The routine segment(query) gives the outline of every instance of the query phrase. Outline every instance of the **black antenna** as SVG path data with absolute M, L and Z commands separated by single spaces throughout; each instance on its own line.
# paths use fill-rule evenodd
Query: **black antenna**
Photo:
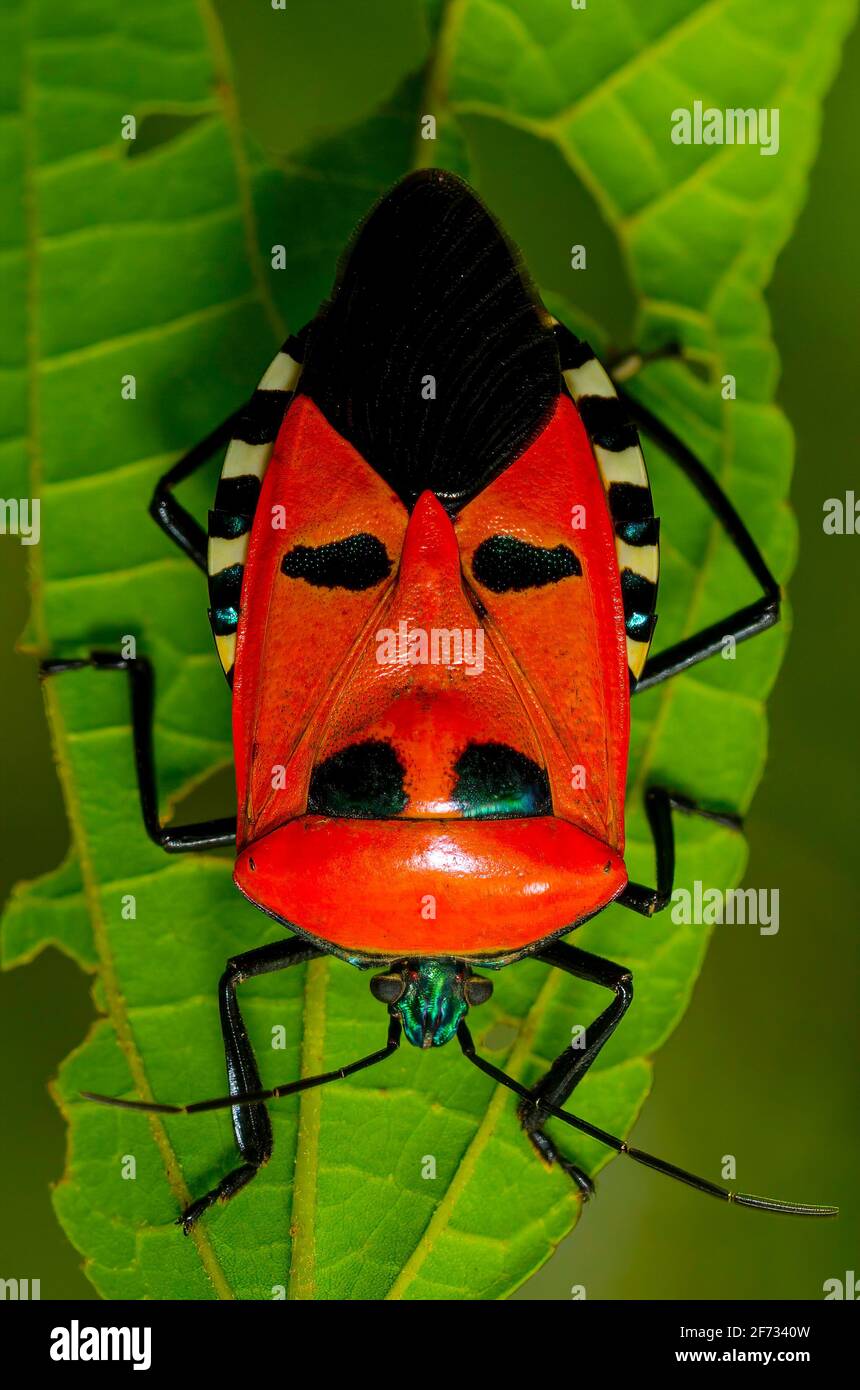
M 651 1169 L 728 1203 L 774 1213 L 810 1217 L 836 1217 L 840 1210 L 836 1207 L 779 1201 L 730 1190 L 637 1148 L 580 1118 L 542 1101 L 539 1106 L 543 1113 L 558 1119 L 612 1149 Z M 399 1045 L 402 1030 L 399 1018 L 392 1016 L 389 1023 L 388 1039 L 384 1047 L 341 1068 L 315 1076 L 303 1078 L 268 1090 L 225 1096 L 188 1104 L 171 1104 L 152 1101 L 136 1101 L 87 1092 L 82 1093 L 83 1099 L 117 1108 L 149 1113 L 178 1115 L 244 1107 L 298 1093 L 348 1076 L 376 1064 L 391 1055 Z M 528 1102 L 532 1102 L 532 1096 L 526 1087 L 477 1054 L 468 1026 L 461 1020 L 457 1035 L 463 1053 L 478 1069 Z
M 160 1114 L 193 1114 L 222 1109 L 241 1108 L 301 1092 L 348 1076 L 376 1064 L 391 1055 L 399 1045 L 402 1028 L 398 1017 L 391 1016 L 386 1046 L 341 1068 L 319 1075 L 300 1079 L 268 1090 L 225 1096 L 188 1104 L 171 1104 L 152 1101 L 136 1101 L 87 1092 L 81 1092 L 83 1099 L 116 1108 Z
M 620 1153 L 626 1155 L 645 1166 L 728 1203 L 775 1213 L 811 1217 L 836 1217 L 839 1211 L 838 1207 L 785 1202 L 735 1192 L 691 1173 L 677 1166 L 631 1146 L 624 1141 L 557 1107 L 541 1102 L 539 1110 L 560 1120 Z M 533 1099 L 527 1088 L 477 1054 L 468 1027 L 461 1020 L 457 1036 L 464 1055 L 483 1072 L 531 1103 Z

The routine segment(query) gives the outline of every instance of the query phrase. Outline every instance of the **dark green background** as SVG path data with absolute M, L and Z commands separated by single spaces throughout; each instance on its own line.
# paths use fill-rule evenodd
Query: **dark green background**
M 781 931 L 771 938 L 744 927 L 719 927 L 689 1013 L 658 1059 L 654 1091 L 634 1134 L 639 1145 L 708 1173 L 725 1152 L 737 1155 L 739 1187 L 790 1197 L 841 1203 L 839 1223 L 805 1223 L 731 1210 L 618 1160 L 600 1178 L 600 1194 L 573 1235 L 518 1298 L 568 1298 L 572 1284 L 585 1284 L 589 1298 L 821 1298 L 823 1281 L 859 1266 L 857 1179 L 858 937 L 856 918 L 856 554 L 860 538 L 822 534 L 822 502 L 856 485 L 856 323 L 858 219 L 855 141 L 860 124 L 860 38 L 855 34 L 825 109 L 822 150 L 796 234 L 779 261 L 768 297 L 783 365 L 780 400 L 798 435 L 793 499 L 800 525 L 800 561 L 791 589 L 795 631 L 771 706 L 771 760 L 748 821 L 751 854 L 747 883 L 780 890 Z M 95 1296 L 50 1209 L 49 1186 L 63 1171 L 64 1128 L 45 1088 L 60 1059 L 80 1040 L 92 1015 L 87 981 L 73 964 L 53 951 L 0 980 L 4 1141 L 0 1153 L 0 1277 L 41 1278 L 43 1298 Z M 9 653 L 25 619 L 24 552 L 13 537 L 1 538 L 4 732 L 0 750 L 2 898 L 18 878 L 33 877 L 59 862 L 68 839 L 32 660 Z M 367 109 L 392 52 L 405 59 L 420 40 L 408 14 L 381 26 L 375 67 L 355 75 L 347 33 L 334 51 L 326 48 L 327 3 L 308 13 L 309 42 L 329 55 L 324 81 L 269 45 L 263 55 L 239 0 L 221 4 L 238 69 L 239 92 L 246 118 L 270 146 L 287 154 L 328 114 Z M 476 143 L 480 186 L 525 249 L 531 268 L 544 287 L 570 291 L 560 254 L 570 239 L 554 229 L 575 219 L 576 239 L 598 246 L 602 233 L 589 202 L 528 138 L 488 126 Z M 610 304 L 583 303 L 621 336 L 632 308 L 620 276 Z M 369 23 L 387 0 L 369 0 L 365 7 L 340 7 L 341 20 Z M 533 200 L 514 199 L 511 169 L 532 171 Z M 283 119 L 285 86 L 306 125 Z

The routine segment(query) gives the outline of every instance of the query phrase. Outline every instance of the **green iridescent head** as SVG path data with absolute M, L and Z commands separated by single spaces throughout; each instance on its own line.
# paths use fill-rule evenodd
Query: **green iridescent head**
M 383 974 L 374 976 L 369 983 L 374 997 L 387 1004 L 390 1013 L 399 1015 L 408 1042 L 422 1048 L 444 1045 L 455 1036 L 458 1026 L 470 1006 L 484 1003 L 491 996 L 493 987 L 490 981 L 474 974 L 465 962 L 445 959 L 403 961 Z

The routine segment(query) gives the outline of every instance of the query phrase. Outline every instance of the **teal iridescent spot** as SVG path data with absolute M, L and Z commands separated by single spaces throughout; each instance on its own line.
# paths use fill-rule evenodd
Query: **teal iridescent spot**
M 634 639 L 646 640 L 651 636 L 656 620 L 654 609 L 656 605 L 656 585 L 644 576 L 626 567 L 621 573 L 621 586 L 627 636 Z
M 228 635 L 236 631 L 239 613 L 237 608 L 233 607 L 217 608 L 212 610 L 212 626 L 216 636 Z
M 499 742 L 470 743 L 454 765 L 455 781 L 454 798 L 462 815 L 469 818 L 516 818 L 552 814 L 550 790 L 546 771 L 520 751 Z
M 237 539 L 249 532 L 253 522 L 253 517 L 217 511 L 209 513 L 209 534 L 211 538 L 230 539 Z
M 211 615 L 213 630 L 216 635 L 226 635 L 236 631 L 238 620 L 243 574 L 243 566 L 237 563 L 210 576 L 209 586 L 212 605 Z
M 643 520 L 618 522 L 615 529 L 618 537 L 623 541 L 632 546 L 643 546 L 647 544 L 655 544 L 655 522 L 653 518 Z

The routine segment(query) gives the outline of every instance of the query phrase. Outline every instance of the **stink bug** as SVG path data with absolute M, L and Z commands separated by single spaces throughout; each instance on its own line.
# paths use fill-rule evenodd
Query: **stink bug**
M 539 1157 L 564 1169 L 584 1198 L 593 1191 L 589 1177 L 559 1152 L 544 1125 L 551 1116 L 650 1167 L 724 1200 L 776 1212 L 824 1217 L 835 1210 L 737 1194 L 627 1145 L 562 1108 L 628 1009 L 634 992 L 630 971 L 561 939 L 613 901 L 646 916 L 667 907 L 674 874 L 673 810 L 737 826 L 738 820 L 653 786 L 645 802 L 656 851 L 656 888 L 628 881 L 623 852 L 630 697 L 717 653 L 727 635 L 743 641 L 779 619 L 780 590 L 736 510 L 705 469 L 666 427 L 615 384 L 589 348 L 547 314 L 500 229 L 469 188 L 449 173 L 430 171 L 406 177 L 372 209 L 342 264 L 331 299 L 307 328 L 283 346 L 248 403 L 173 467 L 157 484 L 151 512 L 165 531 L 208 576 L 214 642 L 232 689 L 238 817 L 176 828 L 159 822 L 152 740 L 153 676 L 147 661 L 105 654 L 45 664 L 46 675 L 88 664 L 128 673 L 142 816 L 151 839 L 172 854 L 235 844 L 235 883 L 250 901 L 290 930 L 289 938 L 228 960 L 218 991 L 230 1095 L 185 1106 L 89 1097 L 128 1108 L 174 1113 L 230 1107 L 241 1162 L 181 1217 L 186 1233 L 213 1201 L 232 1198 L 268 1162 L 273 1140 L 265 1101 L 336 1080 L 384 1060 L 406 1039 L 424 1049 L 457 1040 L 466 1059 L 518 1095 L 521 1126 Z M 237 1000 L 240 982 L 326 954 L 371 971 L 370 992 L 388 1010 L 388 1038 L 379 1050 L 328 1073 L 264 1091 Z M 637 422 L 684 472 L 717 518 L 763 591 L 758 601 L 651 657 L 658 581 L 658 532 Z M 606 988 L 615 996 L 577 1047 L 568 1046 L 530 1090 L 476 1053 L 465 1015 L 493 992 L 488 975 L 527 956 Z M 229 442 L 206 536 L 173 495 L 175 486 Z M 584 787 L 571 780 L 571 767 L 588 769 Z M 361 914 L 351 905 L 361 884 Z

